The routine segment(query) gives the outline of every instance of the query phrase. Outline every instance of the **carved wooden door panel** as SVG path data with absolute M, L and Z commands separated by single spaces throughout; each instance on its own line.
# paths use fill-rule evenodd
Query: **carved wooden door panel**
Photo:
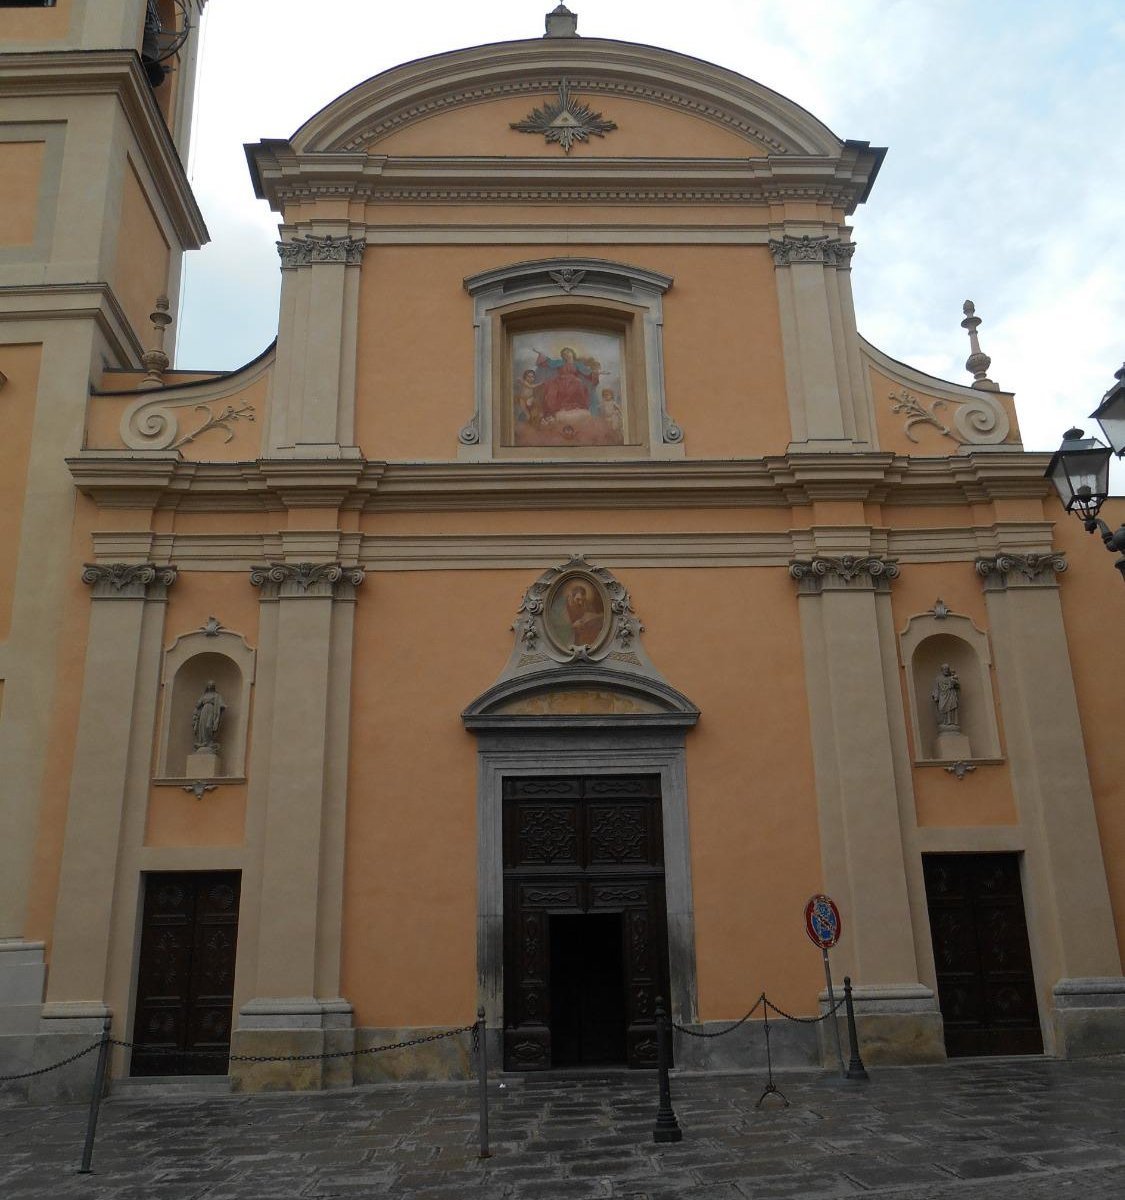
M 1042 1053 L 1042 1043 L 1017 854 L 936 854 L 923 856 L 928 906 L 947 1053 L 951 1056 Z
M 240 883 L 239 872 L 177 872 L 146 875 L 132 1063 L 132 1075 L 226 1074 L 230 1045 Z M 194 1051 L 190 1056 L 175 1051 Z
M 651 776 L 598 776 L 507 780 L 504 803 L 505 927 L 505 1062 L 508 1069 L 534 1070 L 571 1062 L 605 1062 L 608 1046 L 620 1045 L 622 1057 L 631 1067 L 656 1065 L 654 998 L 667 990 L 667 943 L 659 778 Z M 590 962 L 567 951 L 565 943 L 583 931 L 570 918 L 584 915 L 610 919 L 589 922 Z M 551 978 L 552 963 L 576 976 L 565 981 Z

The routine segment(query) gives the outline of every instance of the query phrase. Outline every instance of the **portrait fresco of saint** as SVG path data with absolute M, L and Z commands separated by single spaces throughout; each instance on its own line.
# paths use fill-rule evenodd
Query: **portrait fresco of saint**
M 513 419 L 512 446 L 608 446 L 625 444 L 625 400 L 623 370 L 623 337 L 611 333 L 576 330 L 546 330 L 516 333 L 512 339 Z
M 579 574 L 565 577 L 556 587 L 549 602 L 546 617 L 549 631 L 558 646 L 564 649 L 574 646 L 594 646 L 601 638 L 607 624 L 607 615 L 600 589 L 589 579 Z

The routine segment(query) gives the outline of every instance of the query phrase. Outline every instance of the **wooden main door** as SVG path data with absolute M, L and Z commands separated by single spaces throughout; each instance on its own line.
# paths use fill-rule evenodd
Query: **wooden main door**
M 946 1051 L 951 1056 L 1042 1053 L 1042 1040 L 1020 878 L 1019 855 L 1009 853 L 983 854 L 935 854 L 922 856 Z
M 177 873 L 146 874 L 131 1074 L 136 1075 L 227 1074 L 230 1043 L 240 884 L 239 872 Z
M 657 995 L 667 996 L 668 966 L 660 788 L 657 776 L 591 776 L 506 780 L 504 790 L 504 924 L 505 932 L 504 1057 L 507 1070 L 534 1070 L 567 1065 L 612 1064 L 647 1067 L 656 1065 L 654 1009 Z

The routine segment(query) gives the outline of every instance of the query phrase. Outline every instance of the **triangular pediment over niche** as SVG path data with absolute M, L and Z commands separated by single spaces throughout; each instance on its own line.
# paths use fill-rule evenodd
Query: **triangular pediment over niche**
M 462 715 L 468 729 L 517 726 L 630 725 L 691 726 L 699 719 L 699 709 L 665 680 L 646 654 L 642 641 L 644 626 L 633 609 L 630 594 L 612 572 L 579 555 L 544 572 L 526 591 L 513 625 L 514 643 L 510 657 L 497 682 L 468 706 Z

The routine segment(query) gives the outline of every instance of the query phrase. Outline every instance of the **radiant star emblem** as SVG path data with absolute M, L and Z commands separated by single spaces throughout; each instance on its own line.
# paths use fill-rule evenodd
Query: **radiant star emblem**
M 571 98 L 567 82 L 560 81 L 558 101 L 546 104 L 542 109 L 537 108 L 523 121 L 510 123 L 510 128 L 521 132 L 543 134 L 548 143 L 558 143 L 567 154 L 576 141 L 587 142 L 591 134 L 600 137 L 618 128 L 614 122 L 603 119 L 601 114 L 593 112 L 588 106 Z

